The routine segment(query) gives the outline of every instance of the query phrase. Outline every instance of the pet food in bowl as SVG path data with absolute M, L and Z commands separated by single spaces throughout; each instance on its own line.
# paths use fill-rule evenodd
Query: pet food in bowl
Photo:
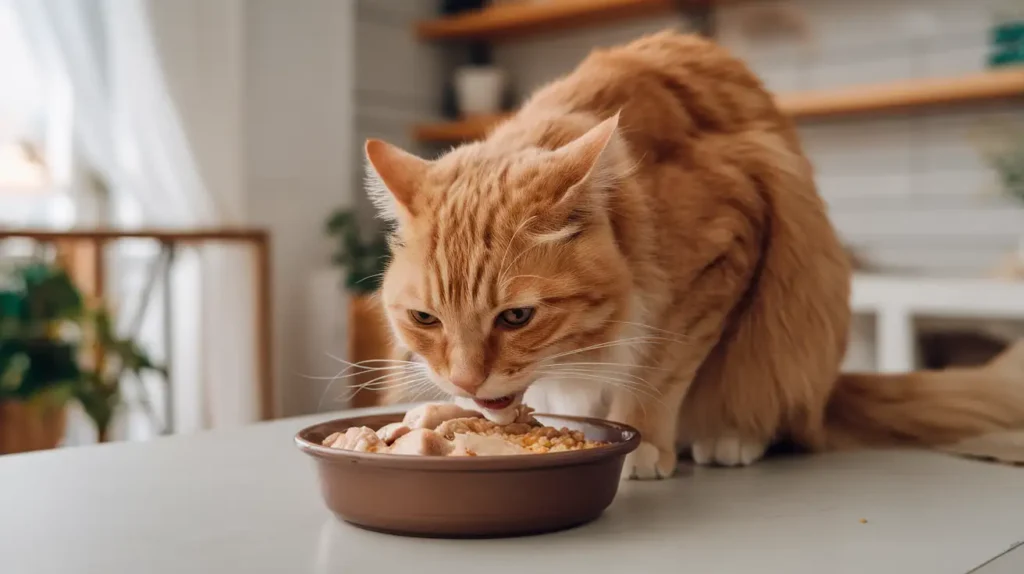
M 579 525 L 597 518 L 612 501 L 617 491 L 625 456 L 639 446 L 640 434 L 632 427 L 598 419 L 536 415 L 523 407 L 516 420 L 506 426 L 492 423 L 477 413 L 459 410 L 455 405 L 425 405 L 404 414 L 371 415 L 334 420 L 306 428 L 296 435 L 297 446 L 315 459 L 324 503 L 340 518 L 361 527 L 398 534 L 443 537 L 495 537 L 547 532 Z

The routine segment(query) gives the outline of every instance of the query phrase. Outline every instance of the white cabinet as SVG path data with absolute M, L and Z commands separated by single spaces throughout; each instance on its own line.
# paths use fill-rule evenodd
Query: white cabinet
M 849 370 L 877 370 L 883 372 L 903 372 L 916 368 L 916 337 L 921 319 L 954 319 L 978 321 L 981 325 L 993 321 L 1024 321 L 1024 282 L 977 279 L 965 279 L 859 275 L 854 278 L 851 305 L 855 314 L 845 368 Z

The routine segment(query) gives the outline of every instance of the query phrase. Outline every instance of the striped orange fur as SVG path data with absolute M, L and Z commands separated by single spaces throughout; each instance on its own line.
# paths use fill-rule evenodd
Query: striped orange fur
M 606 416 L 639 427 L 645 443 L 631 458 L 625 472 L 639 478 L 664 477 L 675 469 L 677 444 L 691 444 L 695 460 L 730 465 L 751 463 L 774 441 L 786 438 L 813 449 L 862 445 L 931 444 L 1002 428 L 1024 426 L 1024 368 L 887 376 L 839 376 L 849 324 L 850 266 L 814 185 L 812 170 L 789 119 L 782 115 L 756 77 L 723 49 L 700 38 L 662 32 L 618 48 L 594 51 L 574 72 L 539 90 L 516 114 L 482 141 L 466 144 L 431 162 L 379 141 L 367 142 L 371 191 L 384 216 L 397 221 L 393 257 L 381 293 L 396 338 L 429 364 L 431 377 L 442 390 L 457 396 L 491 399 L 528 392 L 528 401 L 554 409 Z M 508 326 L 502 313 L 510 310 L 533 309 L 525 325 Z

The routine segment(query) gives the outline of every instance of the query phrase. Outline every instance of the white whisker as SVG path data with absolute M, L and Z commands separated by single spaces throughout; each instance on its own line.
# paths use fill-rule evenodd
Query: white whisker
M 330 382 L 325 389 L 318 402 L 317 411 L 321 409 L 324 400 L 338 381 L 357 375 L 378 371 L 389 371 L 363 384 L 354 386 L 355 390 L 352 396 L 362 387 L 390 377 L 407 377 L 414 374 L 420 377 L 425 369 L 423 365 L 404 365 L 392 367 L 370 368 L 346 361 L 340 360 L 348 366 L 338 373 L 335 377 L 331 378 Z M 365 369 L 346 375 L 346 373 L 354 368 Z M 372 360 L 364 362 L 377 361 Z
M 501 284 L 501 288 L 504 289 L 508 284 L 516 279 L 523 278 L 534 278 L 542 280 L 545 280 L 549 278 L 536 275 L 531 275 L 519 274 L 521 275 L 516 275 L 505 280 Z
M 427 384 L 417 387 L 413 387 L 419 389 L 413 398 L 408 402 L 413 403 L 418 401 L 425 393 L 429 393 L 431 389 L 436 387 L 432 382 L 428 381 L 429 384 Z
M 355 369 L 361 369 L 356 373 L 369 372 L 378 369 L 382 370 L 391 369 L 398 369 L 401 365 L 412 366 L 422 366 L 422 364 L 414 361 L 408 361 L 389 359 L 371 359 L 360 361 L 357 363 L 353 363 L 340 358 L 329 353 L 325 353 L 328 357 L 348 367 L 337 374 L 335 378 L 339 377 L 350 370 Z M 381 362 L 385 366 L 377 367 L 368 367 L 367 364 L 380 364 Z
M 677 342 L 684 343 L 690 338 L 687 335 L 658 328 L 647 324 L 629 321 L 613 320 L 607 320 L 606 323 L 614 323 L 640 327 L 651 331 L 673 336 L 674 337 L 679 337 L 682 339 L 672 339 Z
M 361 366 L 364 364 L 370 364 L 385 363 L 394 364 L 398 363 L 405 364 L 422 365 L 423 363 L 415 361 L 409 361 L 393 359 L 371 359 L 360 361 L 357 363 L 352 363 L 329 353 L 324 353 L 330 358 L 343 364 L 351 366 Z
M 563 375 L 568 378 L 581 377 L 597 380 L 599 379 L 611 383 L 620 384 L 623 386 L 646 392 L 651 398 L 660 397 L 661 393 L 652 388 L 648 383 L 634 380 L 609 377 L 599 374 L 580 372 L 552 371 L 543 371 L 546 376 L 559 376 Z
M 637 343 L 650 343 L 662 341 L 665 338 L 655 337 L 640 336 L 604 342 L 574 350 L 565 352 L 548 357 L 541 361 L 548 361 L 563 357 L 590 351 L 612 347 Z
M 556 363 L 555 366 L 618 366 L 628 368 L 645 369 L 650 370 L 671 371 L 671 369 L 663 367 L 648 366 L 642 365 L 636 365 L 631 363 L 611 362 L 569 362 L 567 363 Z
M 299 375 L 303 378 L 310 380 L 335 380 L 353 377 L 374 372 L 387 371 L 396 372 L 418 370 L 411 366 L 405 366 L 399 367 L 394 367 L 370 368 L 347 374 L 346 373 L 353 368 L 349 366 L 334 376 L 321 376 Z
M 499 273 L 498 280 L 501 281 L 504 276 L 515 264 L 521 258 L 535 248 L 543 244 L 538 244 L 531 245 L 531 246 L 519 253 L 512 262 Z
M 375 391 L 379 392 L 396 389 L 409 388 L 416 388 L 429 380 L 418 375 L 415 377 L 391 381 L 385 381 L 373 386 L 359 386 L 351 387 L 352 392 L 345 396 L 345 401 L 350 400 L 361 391 Z
M 544 372 L 565 373 L 571 373 L 588 374 L 600 376 L 606 376 L 627 382 L 651 386 L 649 382 L 641 377 L 628 373 L 594 369 L 576 369 L 570 368 L 566 369 L 558 368 L 549 368 Z
M 421 372 L 400 375 L 395 379 L 388 379 L 394 375 L 389 374 L 379 377 L 365 383 L 350 386 L 351 388 L 358 389 L 371 389 L 386 388 L 393 384 L 410 380 L 416 380 L 425 377 L 425 374 Z
M 498 278 L 499 282 L 504 272 L 504 263 L 510 249 L 513 244 L 515 239 L 519 232 L 535 218 L 535 216 L 530 216 L 521 223 L 514 232 L 506 247 L 498 267 L 500 271 Z
M 563 378 L 586 380 L 601 383 L 629 392 L 637 402 L 641 408 L 646 419 L 647 413 L 645 405 L 646 402 L 642 396 L 657 406 L 664 407 L 664 402 L 660 396 L 652 394 L 650 389 L 644 387 L 638 384 L 624 384 L 618 381 L 612 380 L 598 376 L 578 374 L 570 374 Z
M 363 278 L 355 282 L 358 284 L 368 280 L 374 278 L 382 276 L 386 274 L 386 272 L 383 272 L 375 274 Z

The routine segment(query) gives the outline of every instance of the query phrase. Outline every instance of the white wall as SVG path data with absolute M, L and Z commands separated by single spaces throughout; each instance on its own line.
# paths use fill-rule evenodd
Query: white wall
M 993 176 L 970 140 L 985 123 L 1005 124 L 1022 120 L 1020 104 L 982 104 L 954 109 L 915 112 L 900 116 L 861 117 L 801 123 L 800 129 L 809 155 L 816 166 L 819 185 L 842 237 L 872 264 L 895 270 L 958 275 L 983 273 L 1014 247 L 1024 228 L 1024 209 L 1004 199 L 985 194 L 993 189 Z M 716 18 L 720 41 L 749 62 L 772 90 L 783 91 L 824 88 L 929 76 L 955 76 L 985 69 L 987 31 L 1000 0 L 860 0 L 791 0 L 785 3 L 805 14 L 814 42 L 809 48 L 773 47 L 745 42 L 741 32 L 745 11 L 760 2 L 722 3 Z M 528 39 L 503 45 L 497 51 L 498 62 L 509 70 L 520 95 L 572 68 L 592 47 L 626 41 L 646 31 L 680 26 L 681 17 L 669 16 Z
M 328 266 L 333 247 L 322 230 L 325 220 L 336 207 L 355 204 L 361 194 L 355 130 L 356 1 L 352 0 L 150 0 L 149 7 L 170 91 L 176 104 L 189 113 L 188 137 L 205 182 L 233 205 L 222 206 L 237 224 L 265 227 L 271 232 L 273 267 L 274 375 L 279 413 L 296 414 L 314 409 L 323 387 L 303 375 L 323 375 L 309 359 L 318 342 L 309 340 L 307 306 L 309 282 L 315 271 Z M 320 352 L 343 353 L 326 340 Z
M 989 125 L 1021 123 L 1020 103 L 980 104 L 951 109 L 936 109 L 903 115 L 806 122 L 800 126 L 806 147 L 815 165 L 820 189 L 844 238 L 873 263 L 892 268 L 923 271 L 934 274 L 966 275 L 984 273 L 1016 246 L 1017 238 L 1024 230 L 1024 208 L 990 193 L 996 188 L 993 175 L 978 153 L 976 141 Z M 739 39 L 740 22 L 751 4 L 722 7 L 718 21 L 722 39 L 759 72 L 769 87 L 778 91 L 827 88 L 921 77 L 951 77 L 983 71 L 986 67 L 988 33 L 1001 0 L 899 0 L 864 0 L 854 3 L 837 0 L 790 0 L 805 16 L 813 35 L 813 44 L 801 48 L 746 45 Z
M 571 70 L 595 47 L 606 47 L 628 42 L 643 35 L 669 29 L 685 32 L 692 31 L 694 26 L 681 14 L 626 20 L 620 24 L 587 27 L 515 40 L 495 45 L 495 58 L 498 65 L 507 70 L 517 101 L 521 101 L 538 87 Z
M 179 112 L 189 120 L 182 123 L 204 183 L 230 204 L 220 206 L 226 216 L 238 223 L 245 221 L 245 202 L 243 151 L 243 114 L 244 14 L 245 6 L 243 0 L 150 0 L 148 4 L 154 36 L 169 89 Z
M 411 137 L 411 125 L 432 119 L 440 108 L 444 81 L 447 76 L 448 60 L 446 49 L 433 44 L 420 42 L 413 36 L 412 29 L 415 20 L 430 18 L 436 14 L 436 2 L 400 0 L 357 0 L 356 50 L 359 55 L 356 65 L 355 142 L 354 161 L 363 164 L 362 143 L 370 137 L 383 139 L 415 153 L 426 152 Z M 363 193 L 359 193 L 359 203 L 366 222 L 373 219 L 373 209 Z M 362 171 L 357 171 L 353 185 L 362 190 Z
M 356 204 L 370 220 L 373 214 L 362 193 L 362 142 L 368 137 L 380 137 L 415 150 L 408 126 L 426 119 L 438 108 L 443 78 L 443 50 L 419 45 L 410 33 L 412 21 L 433 14 L 434 3 L 402 0 L 204 0 L 180 1 L 154 0 L 150 5 L 170 87 L 176 103 L 206 117 L 190 126 L 189 137 L 206 181 L 219 189 L 230 189 L 238 201 L 237 222 L 269 228 L 272 237 L 275 376 L 278 404 L 283 415 L 316 410 L 325 385 L 306 376 L 329 376 L 328 362 L 313 360 L 326 353 L 344 356 L 343 342 L 336 339 L 319 341 L 309 335 L 314 332 L 332 332 L 330 324 L 311 331 L 310 321 L 322 303 L 325 321 L 335 321 L 337 301 L 309 301 L 310 287 L 328 266 L 333 245 L 323 232 L 323 223 L 335 208 Z
M 308 354 L 303 347 L 305 297 L 312 272 L 328 263 L 332 247 L 322 230 L 326 218 L 336 207 L 353 204 L 356 197 L 353 128 L 355 51 L 354 2 L 329 0 L 246 0 L 245 5 L 245 51 L 243 111 L 245 186 L 249 223 L 269 228 L 272 234 L 276 378 L 283 414 L 294 414 L 311 410 L 319 399 L 317 387 L 302 375 L 324 375 L 304 372 Z

